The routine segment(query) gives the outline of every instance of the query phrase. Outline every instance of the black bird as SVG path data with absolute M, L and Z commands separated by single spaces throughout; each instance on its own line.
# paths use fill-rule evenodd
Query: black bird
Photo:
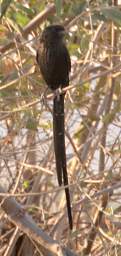
M 42 75 L 49 88 L 54 91 L 60 88 L 63 88 L 69 85 L 69 73 L 71 69 L 71 63 L 69 54 L 63 39 L 65 32 L 64 27 L 60 25 L 51 25 L 46 27 L 41 36 L 40 41 L 40 46 L 37 51 L 36 59 L 40 69 Z M 68 185 L 68 180 L 66 160 L 65 141 L 64 117 L 64 99 L 65 93 L 61 92 L 58 96 L 56 92 L 55 94 L 53 102 L 53 127 L 54 145 L 56 164 L 57 176 L 59 185 Z M 72 229 L 73 225 L 72 219 L 71 206 L 69 189 L 68 187 L 65 188 L 68 216 L 70 229 Z

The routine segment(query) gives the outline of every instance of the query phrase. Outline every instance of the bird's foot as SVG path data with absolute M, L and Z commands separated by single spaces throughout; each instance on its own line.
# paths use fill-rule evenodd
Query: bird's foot
M 63 89 L 59 88 L 55 90 L 54 93 L 54 97 L 57 97 L 58 102 L 60 99 L 60 95 L 62 94 L 62 90 Z

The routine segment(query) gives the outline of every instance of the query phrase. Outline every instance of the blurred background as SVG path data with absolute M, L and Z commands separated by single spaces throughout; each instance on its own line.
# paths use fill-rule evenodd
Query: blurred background
M 112 255 L 121 255 L 121 180 L 121 81 L 121 1 L 115 0 L 47 0 L 3 0 L 1 4 L 0 23 L 0 184 L 11 194 L 15 194 L 16 199 L 34 219 L 38 226 L 64 245 L 73 250 L 76 254 L 97 256 Z M 52 115 L 52 92 L 48 90 L 44 99 L 47 86 L 43 80 L 36 62 L 36 52 L 40 36 L 43 29 L 50 24 L 61 24 L 66 28 L 67 34 L 65 39 L 70 53 L 72 67 L 70 77 L 70 85 L 65 96 L 65 115 L 66 147 L 68 171 L 71 195 L 74 228 L 72 232 L 69 231 L 64 193 L 63 188 L 58 189 L 53 144 Z M 14 236 L 16 228 L 7 218 L 7 216 L 1 209 L 0 216 L 0 255 L 8 256 L 44 255 L 31 240 L 18 232 L 18 236 Z M 12 248 L 7 249 L 12 239 Z M 16 198 L 17 193 L 21 196 Z M 24 238 L 27 242 L 23 243 Z

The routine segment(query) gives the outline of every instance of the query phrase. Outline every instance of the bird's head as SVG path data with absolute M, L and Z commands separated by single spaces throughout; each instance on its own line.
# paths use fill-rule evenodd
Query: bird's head
M 43 32 L 41 37 L 41 41 L 45 42 L 43 43 L 51 44 L 56 43 L 58 41 L 62 41 L 65 34 L 65 30 L 63 26 L 59 25 L 51 25 L 47 27 L 46 27 Z

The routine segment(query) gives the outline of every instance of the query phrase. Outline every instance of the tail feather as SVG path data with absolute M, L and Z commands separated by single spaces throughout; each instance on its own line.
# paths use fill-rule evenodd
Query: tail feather
M 53 122 L 54 140 L 55 156 L 56 162 L 56 166 L 58 182 L 60 186 L 63 184 L 66 186 L 68 185 L 68 178 L 66 162 L 66 158 L 65 141 L 64 119 L 64 94 L 60 95 L 59 94 L 59 99 L 56 95 L 54 99 L 53 112 Z M 74 228 L 73 227 L 72 215 L 71 210 L 71 206 L 69 189 L 68 186 L 65 190 L 66 197 L 67 207 L 68 216 L 70 229 Z
M 64 100 L 60 94 L 59 99 L 56 95 L 54 98 L 53 107 L 53 125 L 54 147 L 55 153 L 56 167 L 58 182 L 61 187 L 62 184 L 62 167 L 61 156 L 62 152 L 61 145 L 62 139 L 61 128 L 62 124 L 61 115 L 63 107 L 61 104 Z

